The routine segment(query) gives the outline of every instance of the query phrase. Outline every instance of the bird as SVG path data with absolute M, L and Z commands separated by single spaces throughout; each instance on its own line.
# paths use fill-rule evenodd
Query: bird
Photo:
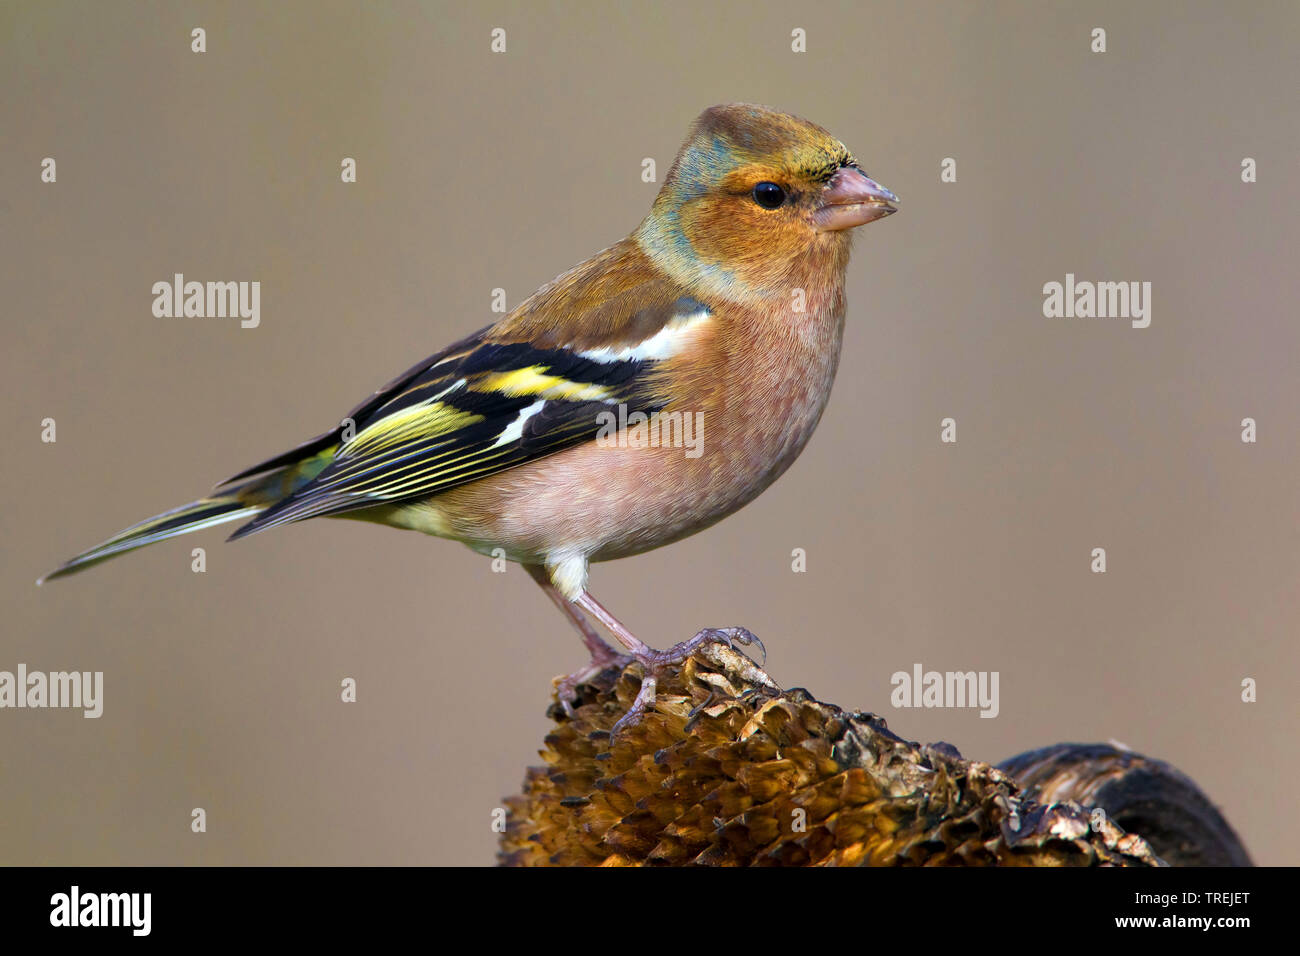
M 415 364 L 357 406 L 330 431 L 234 475 L 204 497 L 131 526 L 59 566 L 41 581 L 69 575 L 124 552 L 193 531 L 242 520 L 230 541 L 314 516 L 363 520 L 452 540 L 520 564 L 580 633 L 590 661 L 557 683 L 562 699 L 570 702 L 578 685 L 612 664 L 638 661 L 643 674 L 640 692 L 614 731 L 638 720 L 655 701 L 658 676 L 708 643 L 753 645 L 758 639 L 745 627 L 709 628 L 661 652 L 641 640 L 594 597 L 588 587 L 590 564 L 641 554 L 697 533 L 740 509 L 772 484 L 803 451 L 828 402 L 840 357 L 846 311 L 845 284 L 853 229 L 895 213 L 899 197 L 869 177 L 843 143 L 811 121 L 762 105 L 731 103 L 709 107 L 695 119 L 646 217 L 632 233 L 543 286 L 501 319 Z M 612 635 L 622 652 L 604 640 L 595 623 Z

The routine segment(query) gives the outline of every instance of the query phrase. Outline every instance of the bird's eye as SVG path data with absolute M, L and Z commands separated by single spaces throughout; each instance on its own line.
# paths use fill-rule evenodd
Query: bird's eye
M 781 186 L 771 182 L 760 182 L 753 188 L 753 197 L 756 203 L 765 209 L 771 210 L 780 207 L 786 199 L 786 195 Z

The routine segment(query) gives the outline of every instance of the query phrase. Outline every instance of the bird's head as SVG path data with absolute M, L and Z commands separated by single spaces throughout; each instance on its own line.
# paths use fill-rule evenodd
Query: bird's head
M 850 229 L 894 213 L 897 196 L 865 175 L 846 147 L 824 129 L 806 120 L 765 107 L 746 104 L 714 105 L 700 115 L 672 165 L 650 213 L 635 235 L 645 250 L 666 270 L 684 278 L 688 273 L 725 289 L 769 290 L 798 274 L 797 264 L 833 262 L 841 267 L 846 263 Z

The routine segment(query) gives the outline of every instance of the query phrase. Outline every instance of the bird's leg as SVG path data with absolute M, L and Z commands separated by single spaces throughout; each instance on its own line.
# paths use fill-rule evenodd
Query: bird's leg
M 571 713 L 577 687 L 610 666 L 624 667 L 630 660 L 629 656 L 621 655 L 601 637 L 578 609 L 563 597 L 551 582 L 545 569 L 538 565 L 524 565 L 529 573 L 551 600 L 565 615 L 579 632 L 590 655 L 589 662 L 582 668 L 556 681 L 556 695 L 567 712 Z
M 620 729 L 639 720 L 655 699 L 657 690 L 657 678 L 664 669 L 684 661 L 700 648 L 708 643 L 722 643 L 734 650 L 736 642 L 745 645 L 756 643 L 766 653 L 761 641 L 747 629 L 738 627 L 704 629 L 690 639 L 662 651 L 651 648 L 634 635 L 590 594 L 584 589 L 573 602 L 604 624 L 616 638 L 643 667 L 645 672 L 637 697 L 629 710 L 612 728 L 611 735 L 616 735 Z

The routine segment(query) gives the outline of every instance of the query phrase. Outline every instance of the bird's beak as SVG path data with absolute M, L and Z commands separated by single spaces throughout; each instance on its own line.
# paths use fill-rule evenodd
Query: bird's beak
M 857 168 L 845 166 L 838 169 L 824 187 L 821 204 L 812 216 L 816 224 L 822 231 L 837 231 L 851 228 L 871 222 L 894 213 L 898 197 L 889 190 L 869 178 Z

